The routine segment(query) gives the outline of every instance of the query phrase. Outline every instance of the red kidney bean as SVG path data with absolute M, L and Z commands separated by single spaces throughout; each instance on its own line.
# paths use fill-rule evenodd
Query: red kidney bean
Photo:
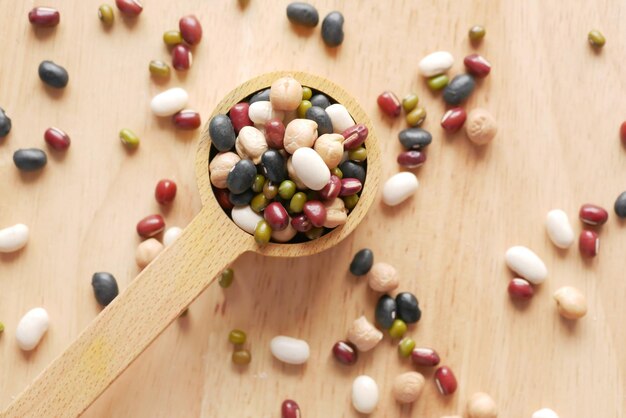
M 391 117 L 396 117 L 400 115 L 401 109 L 401 102 L 393 92 L 386 91 L 378 96 L 377 102 L 381 110 Z
M 418 150 L 410 150 L 401 153 L 398 155 L 397 160 L 398 164 L 404 167 L 411 168 L 416 168 L 421 166 L 426 160 L 426 153 Z
M 332 174 L 328 183 L 324 188 L 319 191 L 319 197 L 324 200 L 331 200 L 339 196 L 340 190 L 341 192 L 342 183 L 340 178 Z
M 214 189 L 214 194 L 216 198 L 216 199 L 221 207 L 226 210 L 230 210 L 235 206 L 230 201 L 229 197 L 229 193 L 228 189 L 216 189 L 218 188 Z
M 368 134 L 368 128 L 363 124 L 359 124 L 351 126 L 344 131 L 342 135 L 345 139 L 343 143 L 345 150 L 350 150 L 355 149 L 359 147 L 364 143 L 367 138 Z
M 436 369 L 435 376 L 435 380 L 437 387 L 439 391 L 442 395 L 451 395 L 456 391 L 457 387 L 457 381 L 452 371 L 448 366 L 442 366 Z
M 135 17 L 139 15 L 143 11 L 143 7 L 138 0 L 116 0 L 116 5 L 119 10 L 124 14 L 128 16 Z
M 165 224 L 164 220 L 161 215 L 156 214 L 145 217 L 137 223 L 136 229 L 138 234 L 142 237 L 147 238 L 152 237 L 160 233 L 165 228 Z
M 265 208 L 264 213 L 264 217 L 274 232 L 275 231 L 281 231 L 287 228 L 289 224 L 289 217 L 287 212 L 281 203 L 277 202 L 272 202 Z
M 246 126 L 253 126 L 253 123 L 250 119 L 248 115 L 249 107 L 249 103 L 242 102 L 235 105 L 230 109 L 229 114 L 232 124 L 237 135 L 241 129 Z
M 361 181 L 355 178 L 343 178 L 341 181 L 341 189 L 339 195 L 343 197 L 345 196 L 349 196 L 353 195 L 357 193 L 362 189 L 362 185 Z
M 442 118 L 441 123 L 442 128 L 447 132 L 453 133 L 459 130 L 464 124 L 466 120 L 467 116 L 466 112 L 463 108 L 459 107 L 454 107 L 446 111 Z
M 509 284 L 508 288 L 508 292 L 510 296 L 516 298 L 527 299 L 531 298 L 534 294 L 534 289 L 532 285 L 526 280 L 521 278 L 513 278 Z
M 489 74 L 491 69 L 491 65 L 485 58 L 480 55 L 476 54 L 472 54 L 464 57 L 464 64 L 465 66 L 471 74 L 479 78 L 484 78 Z
M 200 23 L 197 18 L 193 15 L 183 16 L 179 21 L 179 29 L 183 38 L 188 44 L 193 45 L 200 43 L 202 36 L 202 27 Z
M 28 14 L 28 18 L 31 24 L 35 26 L 42 27 L 52 27 L 58 25 L 60 21 L 60 15 L 59 11 L 53 8 L 47 7 L 34 7 Z
M 298 405 L 295 401 L 291 400 L 286 400 L 282 403 L 281 410 L 281 418 L 301 418 L 301 413 Z
M 623 145 L 626 146 L 626 121 L 625 121 L 621 124 L 620 131 L 620 137 Z
M 172 50 L 172 64 L 175 69 L 181 71 L 187 70 L 191 67 L 192 63 L 192 54 L 188 46 L 181 44 L 177 44 Z
M 159 204 L 165 205 L 173 201 L 176 195 L 177 191 L 177 186 L 175 182 L 171 180 L 167 179 L 161 179 L 157 184 L 155 191 L 155 198 Z
M 322 227 L 326 220 L 327 212 L 325 207 L 322 202 L 316 200 L 306 201 L 303 207 L 303 211 L 306 216 L 314 227 Z
M 437 366 L 440 362 L 440 357 L 437 352 L 433 349 L 429 348 L 414 348 L 411 354 L 412 361 L 415 365 L 428 367 L 432 367 Z
M 599 206 L 591 204 L 585 204 L 581 206 L 579 213 L 579 217 L 582 222 L 591 225 L 603 225 L 608 219 L 608 213 L 606 210 Z
M 172 120 L 176 127 L 180 129 L 187 130 L 193 130 L 199 128 L 201 124 L 201 118 L 199 113 L 195 111 L 186 109 L 188 110 L 182 110 L 172 116 Z
M 579 248 L 581 253 L 585 256 L 590 257 L 594 257 L 598 254 L 600 242 L 598 234 L 594 231 L 587 230 L 583 230 L 580 235 L 579 240 Z
M 59 150 L 65 150 L 69 147 L 71 142 L 69 136 L 63 131 L 55 127 L 51 127 L 46 130 L 44 134 L 44 139 L 48 145 L 54 149 Z
M 292 218 L 291 223 L 291 224 L 296 231 L 301 232 L 306 232 L 310 230 L 313 226 L 307 216 L 303 214 L 301 214 Z
M 347 365 L 351 365 L 355 364 L 358 358 L 358 353 L 356 347 L 352 343 L 345 341 L 339 341 L 335 343 L 332 349 L 333 356 L 341 363 Z
M 271 119 L 266 122 L 265 126 L 266 132 L 266 139 L 269 147 L 276 149 L 284 149 L 284 143 L 285 127 L 283 123 L 280 119 Z

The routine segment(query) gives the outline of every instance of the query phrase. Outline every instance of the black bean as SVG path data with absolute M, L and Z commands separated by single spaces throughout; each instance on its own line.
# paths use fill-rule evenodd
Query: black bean
M 229 200 L 233 205 L 238 206 L 244 206 L 249 205 L 255 194 L 252 189 L 248 189 L 243 192 L 238 194 L 233 193 L 229 193 Z
M 335 11 L 328 14 L 324 19 L 322 23 L 322 30 L 321 28 L 322 37 L 327 46 L 332 47 L 336 47 L 342 44 L 344 37 L 343 26 L 344 22 L 344 18 L 342 14 L 336 11 Z
M 221 152 L 230 150 L 235 145 L 236 137 L 234 129 L 231 120 L 227 115 L 219 114 L 212 118 L 209 125 L 209 135 L 210 135 L 212 144 Z
M 268 88 L 259 92 L 258 92 L 251 97 L 249 101 L 249 104 L 251 104 L 258 101 L 270 101 L 270 89 Z
M 242 193 L 248 189 L 251 188 L 254 183 L 257 172 L 256 167 L 250 160 L 241 160 L 236 163 L 229 173 L 227 179 L 227 188 L 233 193 L 237 194 Z
M 421 312 L 419 306 L 417 298 L 412 294 L 408 292 L 402 292 L 397 295 L 395 300 L 397 307 L 397 318 L 400 319 L 406 323 L 414 323 L 420 320 L 421 316 Z
M 365 175 L 366 175 L 364 167 L 355 162 L 351 161 L 346 161 L 338 166 L 343 175 L 343 178 L 355 178 L 361 181 L 361 183 L 365 183 Z
M 393 298 L 388 295 L 384 295 L 379 298 L 376 306 L 375 313 L 375 318 L 377 323 L 384 329 L 389 329 L 396 318 L 396 314 L 397 306 L 396 302 Z
M 38 71 L 40 79 L 46 84 L 54 88 L 63 88 L 67 85 L 69 80 L 69 76 L 66 70 L 62 66 L 58 65 L 51 61 L 41 61 Z
M 95 297 L 97 301 L 100 305 L 105 306 L 112 302 L 119 293 L 118 286 L 115 278 L 112 274 L 105 272 L 95 272 L 92 277 L 92 285 Z
M 616 200 L 614 206 L 615 213 L 616 213 L 618 217 L 622 218 L 626 218 L 626 191 L 622 193 L 621 193 Z
M 418 150 L 424 148 L 429 145 L 432 141 L 432 135 L 427 131 L 421 128 L 409 128 L 401 131 L 398 136 L 401 143 L 403 147 L 409 150 L 413 149 Z
M 5 109 L 0 108 L 0 138 L 6 137 L 9 133 L 11 129 L 12 125 L 11 119 L 7 116 L 4 110 Z
M 313 106 L 321 107 L 323 109 L 327 108 L 331 104 L 329 99 L 328 98 L 328 97 L 323 94 L 314 94 L 309 100 Z
M 37 148 L 31 148 L 27 149 L 20 149 L 16 151 L 13 156 L 13 160 L 18 169 L 25 171 L 34 171 L 38 170 L 42 168 L 46 165 L 47 161 L 47 157 L 46 153 L 42 150 Z
M 315 106 L 313 106 L 307 110 L 305 115 L 306 119 L 312 120 L 316 122 L 318 126 L 318 135 L 333 133 L 333 127 L 332 122 L 329 116 L 323 108 Z
M 470 96 L 474 89 L 475 85 L 475 81 L 473 77 L 467 74 L 461 74 L 453 78 L 443 91 L 443 98 L 445 102 L 451 105 L 457 105 L 466 100 Z
M 309 4 L 301 2 L 293 2 L 288 5 L 286 11 L 288 19 L 293 23 L 296 24 L 309 27 L 314 27 L 318 24 L 319 20 L 319 16 L 318 12 L 315 7 Z
M 350 267 L 350 271 L 353 275 L 360 276 L 364 275 L 368 273 L 372 267 L 374 259 L 374 256 L 372 250 L 365 248 L 358 251 L 354 256 L 351 262 Z
M 261 161 L 263 166 L 265 177 L 275 183 L 280 183 L 287 178 L 287 174 L 285 160 L 283 156 L 276 150 L 269 150 L 263 153 Z

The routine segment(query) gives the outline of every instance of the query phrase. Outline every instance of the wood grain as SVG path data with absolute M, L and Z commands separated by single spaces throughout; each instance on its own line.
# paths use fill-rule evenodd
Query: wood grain
M 146 2 L 144 12 L 134 24 L 118 18 L 111 30 L 103 30 L 96 16 L 98 1 L 53 1 L 62 12 L 61 25 L 52 31 L 34 32 L 25 17 L 33 2 L 0 2 L 0 34 L 5 41 L 0 64 L 0 104 L 14 120 L 13 133 L 0 144 L 0 224 L 23 222 L 31 227 L 33 237 L 23 252 L 0 256 L 0 319 L 7 327 L 0 340 L 0 407 L 5 408 L 99 313 L 89 282 L 94 271 L 111 271 L 125 290 L 138 272 L 133 259 L 138 240 L 132 228 L 140 217 L 161 211 L 151 195 L 159 178 L 175 178 L 180 189 L 176 200 L 164 213 L 168 225 L 185 226 L 201 209 L 193 168 L 199 132 L 181 133 L 149 114 L 149 98 L 168 86 L 182 85 L 191 92 L 191 106 L 208 116 L 228 90 L 261 73 L 287 68 L 317 73 L 341 85 L 365 107 L 381 139 L 383 179 L 396 172 L 397 133 L 405 124 L 380 116 L 374 99 L 383 90 L 418 93 L 429 114 L 425 127 L 435 135 L 425 165 L 417 171 L 421 188 L 411 201 L 391 210 L 376 202 L 357 231 L 331 251 L 300 259 L 276 259 L 250 254 L 235 262 L 236 282 L 228 291 L 213 286 L 191 306 L 189 316 L 176 322 L 83 414 L 88 417 L 276 417 L 283 398 L 297 399 L 307 417 L 356 416 L 349 399 L 351 379 L 364 372 L 378 380 L 383 398 L 375 416 L 436 417 L 460 413 L 472 392 L 487 391 L 497 400 L 503 417 L 529 417 L 533 411 L 547 405 L 564 417 L 620 417 L 625 415 L 626 353 L 624 263 L 626 224 L 613 216 L 602 229 L 600 255 L 590 263 L 581 259 L 576 248 L 557 252 L 545 234 L 543 219 L 550 208 L 565 209 L 579 232 L 576 214 L 581 203 L 593 202 L 609 208 L 626 186 L 626 152 L 617 139 L 618 126 L 626 117 L 624 63 L 626 56 L 626 4 L 612 0 L 579 3 L 528 1 L 347 2 L 316 0 L 321 15 L 340 9 L 346 17 L 344 45 L 337 50 L 325 49 L 317 30 L 294 30 L 283 15 L 287 1 L 252 1 L 242 10 L 235 1 Z M 377 260 L 393 263 L 403 276 L 401 289 L 416 292 L 423 307 L 423 319 L 410 332 L 420 345 L 435 346 L 459 379 L 459 391 L 449 399 L 439 397 L 427 371 L 427 390 L 413 407 L 398 407 L 390 396 L 390 382 L 396 374 L 412 367 L 397 358 L 393 342 L 386 340 L 351 369 L 337 366 L 328 352 L 358 314 L 372 316 L 376 295 L 345 271 L 353 253 L 366 245 L 374 250 Z M 453 72 L 462 72 L 462 56 L 477 50 L 493 63 L 493 73 L 479 85 L 466 107 L 484 106 L 498 118 L 500 132 L 489 148 L 475 149 L 461 133 L 447 137 L 437 125 L 445 107 L 416 74 L 417 61 L 427 53 L 444 48 L 458 57 Z M 193 67 L 186 75 L 174 74 L 166 84 L 156 84 L 148 77 L 147 62 L 169 56 L 159 37 L 164 30 L 176 27 L 178 16 L 195 12 L 204 25 L 205 39 L 195 50 Z M 544 258 L 551 275 L 527 307 L 511 304 L 505 290 L 511 274 L 504 266 L 503 252 L 512 244 L 528 245 Z M 49 164 L 40 175 L 20 175 L 10 161 L 14 149 L 43 145 L 43 131 L 56 125 L 69 133 L 74 143 L 66 155 L 51 153 Z M 20 317 L 33 306 L 45 306 L 53 321 L 38 350 L 24 355 L 16 346 L 14 332 Z M 299 369 L 278 364 L 269 354 L 268 341 L 278 333 L 308 339 L 313 358 Z M 589 315 L 574 325 L 559 319 L 550 294 L 562 285 L 574 285 L 588 294 Z M 61 95 L 44 89 L 36 76 L 37 66 L 44 58 L 63 64 L 70 73 L 70 85 Z M 226 333 L 235 326 L 247 330 L 254 362 L 245 370 L 232 367 Z M 143 138 L 139 149 L 131 155 L 118 145 L 117 131 L 128 126 Z M 484 23 L 489 31 L 483 44 L 474 49 L 467 41 L 466 30 L 475 23 Z M 607 46 L 598 54 L 589 48 L 585 34 L 596 27 L 607 36 Z

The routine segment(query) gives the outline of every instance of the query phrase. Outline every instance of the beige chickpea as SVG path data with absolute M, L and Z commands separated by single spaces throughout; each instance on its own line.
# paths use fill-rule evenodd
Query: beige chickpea
M 565 286 L 556 291 L 553 296 L 557 304 L 558 310 L 561 316 L 568 319 L 572 319 L 572 320 L 581 318 L 585 316 L 587 312 L 587 302 L 585 297 L 581 291 L 571 286 Z
M 302 85 L 297 80 L 290 76 L 285 76 L 273 82 L 270 89 L 270 101 L 274 109 L 284 111 L 291 111 L 297 109 L 302 100 Z
M 374 291 L 381 292 L 389 292 L 396 289 L 399 285 L 399 280 L 397 270 L 389 264 L 382 262 L 374 264 L 368 274 L 368 281 L 369 285 Z
M 296 185 L 297 189 L 302 190 L 304 190 L 308 188 L 306 186 L 297 175 L 293 166 L 291 155 L 287 160 L 287 170 L 290 181 L 291 179 Z
M 245 126 L 240 131 L 235 143 L 235 148 L 239 156 L 243 159 L 251 159 L 254 164 L 259 164 L 263 153 L 268 150 L 268 145 L 264 135 L 261 131 L 254 127 L 250 126 Z
M 363 316 L 361 316 L 353 322 L 348 331 L 348 340 L 354 344 L 359 351 L 365 352 L 372 349 L 382 340 L 383 336 L 382 332 L 373 325 Z
M 495 136 L 497 132 L 497 123 L 494 117 L 486 110 L 481 108 L 477 108 L 472 110 L 468 115 L 465 124 L 465 131 L 468 138 L 474 143 L 478 145 L 484 145 L 490 142 Z
M 135 256 L 135 260 L 138 267 L 142 269 L 146 267 L 150 262 L 152 262 L 163 249 L 164 248 L 163 244 L 154 238 L 149 238 L 139 244 L 136 250 Z
M 227 188 L 227 178 L 230 171 L 238 161 L 242 160 L 238 155 L 232 152 L 220 152 L 211 161 L 209 165 L 210 179 L 211 183 L 217 188 L 223 189 Z
M 494 400 L 487 394 L 482 392 L 479 392 L 472 395 L 468 401 L 467 406 L 467 412 L 469 418 L 496 418 L 498 414 L 497 407 Z
M 338 198 L 331 199 L 333 200 L 323 202 L 326 209 L 326 219 L 323 226 L 327 228 L 334 228 L 338 226 L 346 223 L 347 219 L 347 211 L 344 203 L 342 199 Z
M 317 123 L 314 121 L 306 119 L 295 119 L 286 125 L 284 139 L 284 149 L 292 155 L 298 148 L 307 147 L 312 147 L 317 138 Z
M 408 372 L 398 375 L 394 380 L 392 390 L 393 395 L 396 401 L 403 404 L 415 402 L 420 396 L 424 388 L 425 380 L 422 374 L 412 371 L 413 372 Z
M 345 138 L 339 134 L 323 134 L 315 142 L 314 147 L 315 151 L 319 154 L 330 170 L 331 169 L 336 168 L 342 160 L 344 149 L 343 143 Z

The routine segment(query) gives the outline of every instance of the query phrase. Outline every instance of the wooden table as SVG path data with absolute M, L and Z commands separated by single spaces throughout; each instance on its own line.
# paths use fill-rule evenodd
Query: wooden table
M 94 271 L 112 271 L 123 290 L 138 272 L 134 262 L 135 224 L 142 216 L 162 211 L 153 198 L 154 185 L 161 178 L 175 178 L 180 190 L 173 206 L 163 211 L 167 224 L 183 226 L 201 209 L 192 167 L 199 132 L 181 132 L 149 113 L 149 99 L 167 87 L 182 86 L 190 92 L 190 106 L 206 117 L 224 94 L 250 77 L 277 69 L 309 70 L 341 84 L 361 102 L 373 118 L 383 147 L 385 177 L 397 172 L 398 133 L 406 124 L 381 116 L 375 100 L 380 91 L 417 92 L 429 113 L 425 127 L 434 133 L 426 164 L 417 171 L 421 189 L 409 202 L 393 209 L 376 202 L 358 231 L 333 250 L 309 258 L 285 260 L 246 255 L 235 262 L 236 281 L 227 291 L 213 285 L 191 306 L 189 316 L 176 321 L 86 412 L 86 417 L 277 417 L 282 399 L 296 398 L 306 417 L 358 417 L 350 405 L 351 381 L 359 374 L 369 374 L 379 382 L 382 400 L 374 417 L 436 417 L 463 413 L 467 398 L 477 391 L 486 391 L 496 399 L 503 417 L 528 417 L 540 407 L 551 407 L 563 417 L 622 417 L 626 412 L 625 250 L 626 224 L 613 216 L 601 230 L 602 250 L 596 260 L 583 260 L 575 247 L 559 252 L 547 238 L 543 222 L 548 209 L 564 208 L 578 232 L 577 210 L 582 203 L 593 202 L 611 208 L 617 195 L 626 188 L 626 150 L 618 143 L 618 126 L 626 117 L 624 62 L 626 55 L 625 3 L 617 1 L 578 2 L 510 1 L 363 2 L 315 1 L 321 16 L 338 8 L 345 16 L 345 43 L 336 50 L 325 49 L 318 30 L 293 30 L 284 14 L 287 1 L 251 1 L 243 8 L 235 1 L 146 1 L 144 13 L 135 22 L 118 18 L 111 29 L 104 29 L 96 17 L 99 1 L 49 1 L 62 11 L 61 25 L 52 30 L 34 31 L 25 17 L 35 2 L 1 2 L 0 104 L 13 120 L 13 131 L 0 145 L 0 227 L 22 222 L 31 227 L 31 239 L 24 251 L 0 255 L 0 319 L 7 327 L 0 340 L 0 404 L 3 408 L 57 356 L 99 312 L 89 281 Z M 338 366 L 329 354 L 333 342 L 344 337 L 350 322 L 363 313 L 371 319 L 377 295 L 346 271 L 353 253 L 363 247 L 373 248 L 377 260 L 392 263 L 401 273 L 401 289 L 418 294 L 424 317 L 409 333 L 421 345 L 435 347 L 460 380 L 456 395 L 439 397 L 429 371 L 423 397 L 411 408 L 396 405 L 389 388 L 395 375 L 413 367 L 396 356 L 395 343 L 388 338 L 351 368 Z M 492 145 L 477 149 L 461 133 L 446 137 L 438 124 L 444 108 L 441 98 L 429 92 L 417 72 L 417 63 L 427 52 L 449 50 L 458 58 L 452 73 L 462 72 L 462 57 L 476 51 L 493 63 L 492 75 L 479 83 L 466 108 L 486 107 L 499 119 L 499 133 Z M 174 74 L 167 83 L 154 83 L 147 70 L 150 59 L 170 60 L 160 35 L 186 13 L 196 13 L 204 27 L 204 40 L 195 50 L 192 70 Z M 545 260 L 551 274 L 528 305 L 512 304 L 505 289 L 512 275 L 504 265 L 503 252 L 514 243 L 530 246 Z M 50 125 L 67 130 L 73 141 L 68 153 L 49 152 L 49 164 L 40 174 L 19 174 L 11 157 L 16 148 L 45 147 L 42 135 Z M 48 309 L 52 326 L 37 350 L 22 354 L 13 337 L 20 317 L 35 305 Z M 300 337 L 311 343 L 312 357 L 304 367 L 283 366 L 271 357 L 267 342 L 278 333 Z M 589 314 L 575 324 L 558 318 L 551 294 L 562 285 L 575 285 L 588 296 Z M 64 92 L 49 92 L 37 77 L 37 64 L 47 58 L 66 66 L 71 80 Z M 236 326 L 247 331 L 254 362 L 244 370 L 231 365 L 227 332 Z M 143 140 L 138 150 L 129 154 L 116 136 L 123 126 L 134 130 Z M 467 29 L 475 23 L 485 23 L 489 35 L 477 49 L 468 44 Z M 586 33 L 597 27 L 608 37 L 606 48 L 596 54 L 586 42 Z

